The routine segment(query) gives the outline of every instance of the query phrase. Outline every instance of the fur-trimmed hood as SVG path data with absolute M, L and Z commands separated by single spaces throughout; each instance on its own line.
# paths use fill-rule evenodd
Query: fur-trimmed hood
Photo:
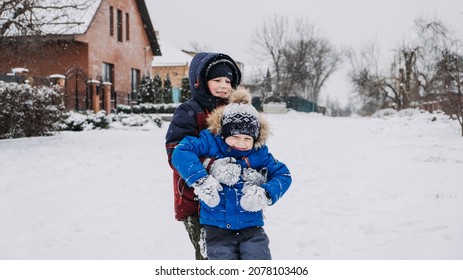
M 222 129 L 222 117 L 224 113 L 226 107 L 236 103 L 253 105 L 251 103 L 252 97 L 250 93 L 245 87 L 239 87 L 232 92 L 229 98 L 229 105 L 219 107 L 210 113 L 207 119 L 208 127 L 212 134 L 217 135 L 221 133 Z M 260 126 L 258 136 L 253 146 L 257 149 L 265 145 L 270 133 L 269 125 L 263 113 L 257 113 L 258 119 Z

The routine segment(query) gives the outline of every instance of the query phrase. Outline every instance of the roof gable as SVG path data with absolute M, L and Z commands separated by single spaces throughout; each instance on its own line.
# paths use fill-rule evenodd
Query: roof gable
M 144 0 L 136 0 L 137 6 L 139 10 L 140 15 L 144 24 L 145 31 L 147 34 L 150 45 L 153 55 L 157 56 L 161 56 L 161 51 L 158 44 L 156 36 L 150 17 Z
M 21 17 L 30 19 L 31 25 L 36 28 L 26 31 L 20 30 L 12 24 L 5 36 L 44 35 L 78 35 L 86 33 L 103 0 L 70 0 L 66 1 L 58 0 L 37 0 L 33 12 L 25 12 Z M 161 53 L 153 26 L 144 0 L 135 0 L 138 8 L 139 14 L 142 20 L 144 29 L 148 38 L 153 55 L 159 56 Z M 22 4 L 14 4 L 11 9 L 0 15 L 0 29 L 9 19 L 17 21 L 22 19 L 14 17 L 20 9 L 23 8 Z
M 163 40 L 158 40 L 162 54 L 162 56 L 157 57 L 153 60 L 152 65 L 153 67 L 172 66 L 182 66 L 189 65 L 193 57 L 182 51 L 176 48 L 172 45 Z

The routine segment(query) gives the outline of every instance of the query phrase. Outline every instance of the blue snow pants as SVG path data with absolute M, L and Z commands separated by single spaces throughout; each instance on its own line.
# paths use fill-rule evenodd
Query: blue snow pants
M 227 230 L 212 226 L 205 225 L 204 227 L 206 231 L 206 244 L 208 259 L 211 260 L 271 260 L 271 255 L 269 247 L 269 239 L 262 227 L 252 227 L 239 230 Z

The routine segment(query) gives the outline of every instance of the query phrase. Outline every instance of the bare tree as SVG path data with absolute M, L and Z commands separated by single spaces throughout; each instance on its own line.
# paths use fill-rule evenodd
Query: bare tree
M 311 58 L 314 55 L 317 43 L 314 34 L 314 28 L 310 22 L 306 19 L 296 19 L 295 24 L 295 34 L 293 39 L 289 38 L 287 43 L 283 51 L 282 69 L 283 69 L 280 81 L 282 90 L 285 96 L 294 91 L 305 92 L 306 88 L 307 80 L 314 79 L 314 75 L 309 66 Z
M 80 10 L 85 10 L 92 5 L 96 5 L 96 1 L 88 0 L 74 0 L 70 1 L 52 0 L 5 0 L 0 3 L 0 37 L 4 36 L 23 35 L 60 34 L 64 34 L 70 30 L 78 30 L 74 33 L 79 33 L 79 26 L 82 26 L 85 22 L 80 13 L 76 12 Z
M 444 106 L 443 110 L 460 123 L 462 135 L 463 137 L 463 54 L 446 50 L 442 52 L 442 59 L 437 63 L 436 74 L 438 75 L 435 80 L 438 81 L 441 87 L 443 104 Z
M 287 17 L 279 16 L 274 16 L 266 20 L 263 25 L 254 32 L 253 37 L 253 44 L 257 47 L 256 53 L 263 53 L 265 58 L 270 58 L 274 71 L 274 94 L 282 97 L 286 97 L 290 94 L 295 94 L 307 96 L 307 92 L 315 103 L 318 101 L 319 94 L 322 87 L 333 72 L 337 69 L 341 62 L 341 57 L 340 53 L 336 52 L 327 40 L 320 36 L 315 36 L 314 27 L 306 18 L 297 18 L 290 22 Z
M 377 47 L 373 46 L 368 49 L 361 50 L 359 56 L 353 52 L 349 55 L 352 69 L 349 74 L 357 92 L 359 94 L 367 98 L 369 102 L 377 102 L 376 109 L 391 107 L 399 110 L 412 107 L 413 101 L 419 102 L 419 90 L 416 64 L 418 48 L 414 48 L 403 46 L 394 51 L 394 56 L 388 72 L 379 68 L 379 56 L 374 56 Z M 375 106 L 370 106 L 370 109 L 375 109 Z
M 443 22 L 436 18 L 427 18 L 421 17 L 415 20 L 415 28 L 418 39 L 416 45 L 419 49 L 417 56 L 417 62 L 420 73 L 423 77 L 430 80 L 435 71 L 435 67 L 443 49 L 447 49 L 453 44 L 451 36 L 451 32 L 447 26 Z
M 309 76 L 314 78 L 306 80 L 306 84 L 308 88 L 308 90 L 312 97 L 313 101 L 318 102 L 319 97 L 321 89 L 330 76 L 338 69 L 342 61 L 341 54 L 333 48 L 329 42 L 325 39 L 321 38 L 316 41 L 314 52 L 309 58 L 309 63 L 307 66 L 308 70 L 313 73 Z
M 382 71 L 379 64 L 380 58 L 380 54 L 379 49 L 376 43 L 372 43 L 365 46 L 358 52 L 352 51 L 348 54 L 351 66 L 351 70 L 349 72 L 349 76 L 360 99 L 362 104 L 360 111 L 361 114 L 369 115 L 386 106 L 390 103 L 397 104 L 399 101 L 399 96 L 393 84 L 391 84 L 387 74 Z
M 438 101 L 440 101 L 442 106 L 442 110 L 460 123 L 462 135 L 463 137 L 463 41 L 456 39 L 452 39 L 450 43 L 447 44 L 440 49 L 433 65 L 433 72 L 428 84 L 428 94 L 436 96 Z
M 416 73 L 413 71 L 415 67 L 417 51 L 416 48 L 409 49 L 403 48 L 400 52 L 401 56 L 403 60 L 404 67 L 399 68 L 399 74 L 398 78 L 399 82 L 399 93 L 401 104 L 400 108 L 409 108 L 411 104 L 412 99 L 412 95 L 417 96 L 416 87 L 413 87 L 413 81 L 415 76 L 416 78 Z
M 463 137 L 463 43 L 460 39 L 455 37 L 452 31 L 440 20 L 433 18 L 429 19 L 419 18 L 416 23 L 418 33 L 421 44 L 422 50 L 419 54 L 420 72 L 423 88 L 423 93 L 427 95 L 433 95 L 441 104 L 443 111 L 450 115 L 454 119 L 458 120 L 460 124 Z
M 309 58 L 314 52 L 316 42 L 311 39 L 303 40 L 305 39 L 299 39 L 288 43 L 287 48 L 283 50 L 284 58 L 282 65 L 283 70 L 280 79 L 281 90 L 285 96 L 294 91 L 305 91 L 306 80 L 314 78 L 311 70 L 307 67 L 309 64 Z
M 412 107 L 420 104 L 423 97 L 440 103 L 441 109 L 459 122 L 463 131 L 463 41 L 453 36 L 452 32 L 440 21 L 436 19 L 427 19 L 419 18 L 416 22 L 416 30 L 418 39 L 409 46 L 404 45 L 395 52 L 395 57 L 391 66 L 390 74 L 386 75 L 378 71 L 377 63 L 370 63 L 378 60 L 368 60 L 365 52 L 358 55 L 351 55 L 351 79 L 359 94 L 376 104 L 378 108 L 388 105 L 387 100 L 392 100 L 395 108 L 400 109 Z M 374 64 L 376 68 L 371 67 Z
M 282 59 L 283 61 L 284 51 L 287 47 L 287 43 L 291 37 L 291 29 L 287 17 L 279 15 L 274 15 L 266 17 L 266 18 L 261 26 L 255 29 L 251 39 L 252 43 L 255 48 L 255 53 L 263 54 L 264 59 L 269 58 L 275 71 L 275 77 L 274 82 L 276 86 L 274 90 L 277 96 L 281 93 Z
M 352 67 L 351 76 L 353 82 L 359 94 L 369 96 L 375 93 L 380 94 L 384 94 L 384 98 L 377 99 L 379 107 L 391 106 L 397 109 L 409 108 L 417 105 L 423 95 L 439 92 L 441 92 L 436 83 L 439 80 L 436 74 L 436 63 L 441 60 L 443 50 L 447 49 L 450 44 L 448 30 L 439 20 L 426 21 L 422 19 L 416 20 L 417 41 L 402 44 L 402 46 L 395 50 L 389 73 L 379 72 L 377 67 L 376 71 L 372 71 L 369 63 L 365 63 L 355 66 L 351 58 Z M 366 67 L 359 69 L 359 65 L 366 65 Z

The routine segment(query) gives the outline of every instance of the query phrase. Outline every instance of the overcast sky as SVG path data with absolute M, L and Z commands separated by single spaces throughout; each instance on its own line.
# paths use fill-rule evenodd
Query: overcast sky
M 314 25 L 318 32 L 338 47 L 356 47 L 375 41 L 386 49 L 391 49 L 400 44 L 413 30 L 414 20 L 421 16 L 430 17 L 436 17 L 456 31 L 458 35 L 463 36 L 463 0 L 385 0 L 381 1 L 367 0 L 213 0 L 147 0 L 146 2 L 155 29 L 160 32 L 160 39 L 166 41 L 180 49 L 191 49 L 191 43 L 195 42 L 213 51 L 226 53 L 248 66 L 255 63 L 253 56 L 249 51 L 251 36 L 255 29 L 261 25 L 266 17 L 276 14 L 302 18 L 306 18 Z M 328 90 L 337 91 L 342 82 L 337 81 L 337 86 L 333 86 L 332 80 Z

